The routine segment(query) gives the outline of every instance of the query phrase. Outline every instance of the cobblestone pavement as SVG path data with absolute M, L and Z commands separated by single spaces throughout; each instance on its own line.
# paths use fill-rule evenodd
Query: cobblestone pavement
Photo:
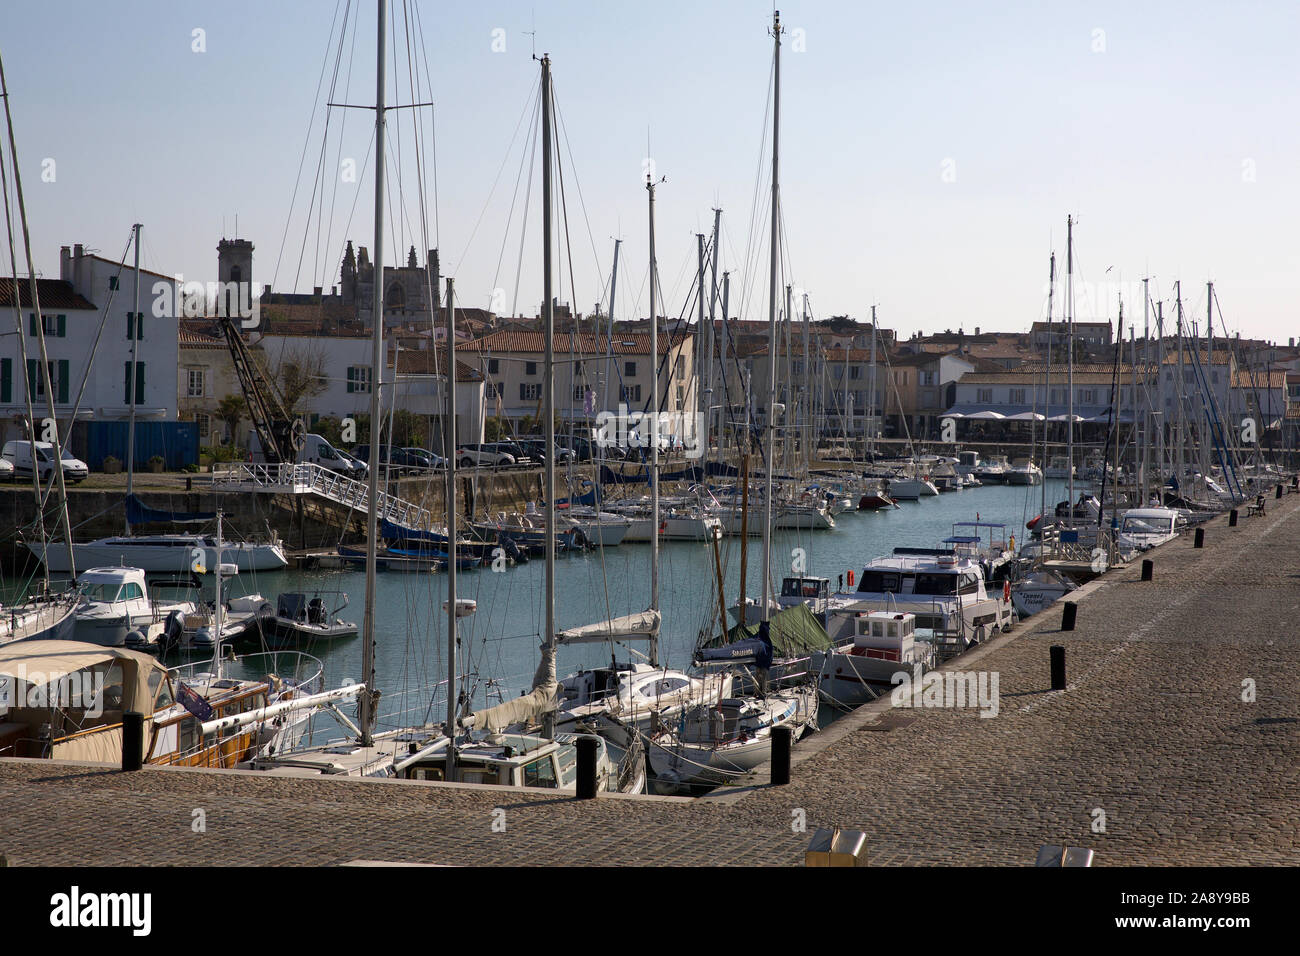
M 1300 496 L 1289 496 L 1233 529 L 1222 516 L 1206 526 L 1206 547 L 1195 551 L 1190 534 L 1154 552 L 1155 580 L 1142 584 L 1139 563 L 1109 573 L 1080 599 L 1077 630 L 1064 635 L 1055 608 L 951 667 L 999 674 L 999 713 L 985 720 L 976 709 L 912 709 L 889 730 L 869 731 L 881 708 L 864 709 L 799 745 L 793 783 L 783 788 L 758 787 L 705 800 L 603 798 L 587 803 L 523 793 L 405 783 L 272 778 L 252 774 L 148 768 L 132 775 L 94 766 L 0 760 L 0 849 L 14 865 L 335 864 L 361 859 L 454 864 L 612 865 L 798 864 L 809 835 L 791 827 L 801 810 L 808 827 L 835 825 L 866 830 L 871 864 L 1031 864 L 1039 845 L 1057 843 L 1094 848 L 1098 864 L 1300 864 L 1300 557 Z M 1050 692 L 1049 645 L 1066 646 L 1069 689 Z M 206 833 L 192 832 L 197 809 L 206 813 Z M 492 830 L 496 807 L 504 808 L 505 832 Z M 1255 701 L 1242 701 L 1247 681 L 1253 682 Z

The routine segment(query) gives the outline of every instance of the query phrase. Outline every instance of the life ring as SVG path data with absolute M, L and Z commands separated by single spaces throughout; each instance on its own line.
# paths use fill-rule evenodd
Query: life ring
M 1011 590 L 1009 581 L 1004 581 L 1003 594 L 1003 601 L 1008 603 L 1011 599 Z

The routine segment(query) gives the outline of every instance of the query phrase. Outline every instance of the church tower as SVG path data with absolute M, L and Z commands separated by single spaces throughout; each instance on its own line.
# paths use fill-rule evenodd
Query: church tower
M 252 284 L 253 278 L 252 267 L 254 244 L 249 240 L 223 238 L 218 245 L 218 264 L 219 300 L 216 304 L 219 315 L 234 317 L 245 317 L 250 314 L 253 305 Z

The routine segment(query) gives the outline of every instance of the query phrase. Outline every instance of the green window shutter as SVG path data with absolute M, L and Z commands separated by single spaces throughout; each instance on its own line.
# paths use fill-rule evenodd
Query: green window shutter
M 124 365 L 125 374 L 124 379 L 124 404 L 131 405 L 131 389 L 132 375 L 131 362 L 127 361 Z
M 109 276 L 109 287 L 110 291 L 118 291 L 118 276 Z
M 144 313 L 136 313 L 136 330 L 135 335 L 137 340 L 143 339 L 143 321 Z
M 353 393 L 355 381 L 354 376 L 354 368 L 350 366 L 347 370 L 346 391 L 348 393 Z
M 12 358 L 0 358 L 0 403 L 8 403 L 12 401 Z
M 27 359 L 27 376 L 29 395 L 34 401 L 37 397 L 38 381 L 38 361 L 34 359 Z
M 135 383 L 136 387 L 136 398 L 135 402 L 136 406 L 144 404 L 145 384 L 145 363 L 137 363 L 137 367 Z
M 134 340 L 134 317 L 133 313 L 127 313 L 127 340 Z
M 57 337 L 66 337 L 66 314 L 59 314 L 57 317 Z
M 38 335 L 37 328 L 37 322 L 35 313 L 29 313 L 29 335 L 34 336 Z
M 68 403 L 69 387 L 69 360 L 58 360 L 58 396 L 57 401 L 62 404 Z M 62 327 L 62 320 L 59 325 Z M 60 321 L 64 317 L 60 316 Z

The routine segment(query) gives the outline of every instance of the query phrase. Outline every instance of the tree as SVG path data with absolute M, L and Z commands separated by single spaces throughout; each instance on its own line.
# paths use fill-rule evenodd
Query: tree
M 503 418 L 497 417 L 491 417 L 486 419 L 484 427 L 484 437 L 486 442 L 495 442 L 500 440 L 504 437 L 509 434 L 509 430 L 508 425 Z
M 245 413 L 246 403 L 242 395 L 228 394 L 217 403 L 216 416 L 225 426 L 231 445 L 239 446 L 238 435 L 239 425 Z
M 277 383 L 287 411 L 292 417 L 300 414 L 299 404 L 306 399 L 319 395 L 325 391 L 327 383 L 327 364 L 324 350 L 302 347 L 287 350 L 277 368 Z

